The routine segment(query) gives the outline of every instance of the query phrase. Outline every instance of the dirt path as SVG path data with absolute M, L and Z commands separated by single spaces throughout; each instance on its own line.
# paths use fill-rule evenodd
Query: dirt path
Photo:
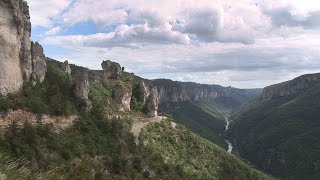
M 159 123 L 163 120 L 167 118 L 163 116 L 159 116 L 157 117 L 152 118 L 148 118 L 134 119 L 134 120 L 131 131 L 131 134 L 132 132 L 135 138 L 135 142 L 138 146 L 139 143 L 139 140 L 138 140 L 140 132 L 141 132 L 142 128 L 144 128 L 150 123 Z

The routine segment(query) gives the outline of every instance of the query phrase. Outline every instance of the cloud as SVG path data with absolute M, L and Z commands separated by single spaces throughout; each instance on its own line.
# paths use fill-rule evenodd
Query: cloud
M 79 0 L 74 2 L 68 10 L 63 14 L 62 19 L 63 23 L 67 25 L 73 25 L 77 23 L 86 22 L 90 20 L 91 20 L 99 26 L 104 26 L 108 24 L 114 24 L 123 23 L 126 19 L 128 15 L 125 9 L 122 9 L 120 4 L 118 2 L 120 1 L 114 0 L 94 0 L 96 1 L 90 0 Z
M 106 33 L 102 33 L 87 35 L 80 35 L 58 36 L 53 36 L 44 38 L 41 42 L 48 45 L 57 45 L 67 47 L 77 47 L 81 46 L 88 47 L 101 47 L 108 48 L 117 47 L 138 48 L 144 44 L 181 44 L 189 44 L 190 40 L 188 36 L 176 31 L 172 31 L 170 24 L 167 23 L 162 25 L 162 28 L 157 27 L 153 28 L 149 27 L 149 24 L 127 25 L 122 25 L 116 28 L 114 32 Z
M 71 0 L 42 1 L 29 0 L 29 5 L 35 7 L 31 9 L 32 24 L 44 26 L 46 31 L 41 38 L 41 42 L 50 57 L 62 60 L 67 59 L 74 63 L 94 69 L 100 69 L 101 60 L 110 59 L 120 62 L 127 70 L 147 78 L 158 78 L 162 77 L 185 81 L 194 81 L 204 83 L 214 83 L 226 86 L 231 85 L 244 88 L 253 87 L 261 87 L 293 78 L 300 74 L 320 71 L 320 41 L 319 20 L 320 0 L 278 0 L 242 0 L 238 1 L 232 0 L 147 0 Z M 54 12 L 49 9 L 41 10 L 45 5 L 50 7 L 50 2 L 57 5 L 51 5 Z M 50 51 L 50 48 L 63 49 L 64 52 Z M 89 28 L 85 25 L 91 24 Z
M 234 3 L 217 1 L 215 2 L 202 0 L 197 3 L 194 1 L 186 0 L 164 1 L 160 3 L 156 1 L 147 2 L 139 0 L 134 2 L 125 0 L 121 1 L 111 0 L 107 2 L 104 0 L 77 0 L 61 15 L 61 20 L 64 26 L 73 26 L 74 24 L 92 21 L 98 26 L 103 27 L 111 25 L 115 25 L 119 27 L 129 26 L 134 31 L 138 31 L 145 27 L 150 30 L 144 30 L 144 34 L 148 34 L 157 37 L 157 33 L 164 33 L 176 36 L 183 33 L 185 40 L 189 38 L 196 43 L 206 42 L 240 43 L 249 44 L 253 43 L 257 35 L 256 29 L 261 29 L 267 26 L 261 22 L 266 21 L 256 6 L 244 6 L 245 2 Z M 246 18 L 249 12 L 257 14 L 254 18 Z M 150 39 L 150 35 L 142 38 Z M 161 38 L 158 38 L 157 40 L 161 41 Z M 171 31 L 169 34 L 168 27 Z M 176 39 L 173 43 L 177 43 Z M 154 42 L 153 40 L 147 42 Z
M 178 21 L 174 27 L 184 33 L 194 35 L 195 39 L 205 42 L 216 42 L 214 41 L 223 42 L 236 42 L 240 43 L 249 44 L 253 43 L 255 38 L 253 32 L 250 27 L 246 25 L 242 17 L 238 16 L 233 16 L 228 13 L 222 8 L 203 8 L 199 9 L 194 9 L 185 13 L 188 15 L 182 21 Z
M 279 9 L 275 9 L 266 12 L 271 18 L 273 25 L 278 26 L 284 26 L 291 27 L 300 26 L 307 29 L 318 28 L 320 27 L 320 11 L 311 12 L 307 14 L 295 14 L 287 8 L 277 8 Z
M 61 31 L 63 29 L 59 26 L 58 26 L 56 27 L 55 27 L 47 31 L 46 31 L 44 35 L 47 36 L 51 36 L 55 35 Z
M 30 10 L 32 26 L 34 27 L 36 26 L 40 26 L 48 28 L 52 27 L 54 24 L 54 19 L 58 16 L 70 5 L 71 1 L 72 0 L 27 0 Z
M 262 4 L 261 8 L 263 13 L 264 13 L 271 18 L 272 23 L 275 27 L 275 28 L 283 26 L 291 27 L 295 27 L 299 26 L 308 29 L 320 28 L 320 2 L 318 1 L 310 0 L 305 2 L 303 1 L 281 1 L 278 3 L 269 3 L 266 1 Z

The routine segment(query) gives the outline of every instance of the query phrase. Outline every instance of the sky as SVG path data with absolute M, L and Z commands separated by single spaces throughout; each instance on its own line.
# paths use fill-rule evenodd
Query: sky
M 30 10 L 32 29 L 32 40 L 40 42 L 44 48 L 46 56 L 62 61 L 67 60 L 71 63 L 94 69 L 101 69 L 101 61 L 109 59 L 120 63 L 126 70 L 142 77 L 151 79 L 160 78 L 167 78 L 180 81 L 190 81 L 208 84 L 216 84 L 241 88 L 262 88 L 269 85 L 292 79 L 302 74 L 320 72 L 320 0 L 314 0 L 155 0 L 27 0 Z

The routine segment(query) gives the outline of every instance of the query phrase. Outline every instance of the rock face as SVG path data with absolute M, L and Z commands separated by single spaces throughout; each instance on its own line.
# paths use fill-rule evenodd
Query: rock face
M 146 102 L 147 108 L 147 113 L 148 117 L 157 117 L 158 115 L 158 96 L 157 91 L 154 87 L 151 91 L 151 92 Z
M 223 91 L 219 91 L 219 87 L 215 87 L 208 85 L 204 85 L 193 83 L 186 83 L 178 82 L 167 80 L 157 80 L 152 83 L 157 87 L 158 91 L 158 95 L 159 103 L 169 102 L 173 102 L 194 101 L 198 101 L 202 99 L 213 99 L 218 97 L 219 96 L 223 96 Z
M 78 98 L 82 99 L 84 104 L 83 105 L 85 110 L 89 110 L 91 108 L 92 104 L 90 100 L 89 99 L 89 79 L 87 71 L 85 71 L 80 74 L 77 75 L 76 79 L 76 83 L 75 94 Z
M 0 31 L 0 95 L 5 95 L 19 91 L 25 81 L 29 81 L 30 79 L 35 80 L 43 81 L 45 76 L 46 68 L 45 58 L 42 47 L 37 43 L 31 43 L 30 38 L 31 30 L 31 26 L 28 6 L 26 2 L 22 0 L 1 0 L 0 5 L 0 22 L 1 26 Z
M 38 81 L 42 82 L 45 78 L 46 70 L 47 72 L 46 64 L 46 60 L 45 55 L 44 55 L 42 46 L 37 42 L 36 43 L 32 42 L 31 46 L 32 64 L 32 80 L 34 81 Z
M 63 70 L 67 73 L 65 74 L 71 75 L 71 71 L 72 72 L 68 61 L 66 61 L 68 60 L 64 61 L 63 66 Z
M 156 112 L 158 109 L 159 104 L 180 102 L 189 101 L 195 102 L 204 100 L 205 101 L 209 101 L 214 100 L 218 105 L 220 101 L 229 101 L 235 104 L 242 104 L 261 95 L 261 90 L 259 89 L 245 90 L 247 89 L 238 89 L 230 87 L 224 87 L 216 85 L 210 85 L 194 83 L 186 82 L 179 82 L 166 79 L 148 80 L 141 80 L 140 78 L 139 91 L 141 95 L 140 99 L 147 103 L 147 108 L 149 116 L 156 116 Z M 156 102 L 157 105 L 152 105 Z
M 55 126 L 64 127 L 70 126 L 73 122 L 77 120 L 78 116 L 74 115 L 68 116 L 53 116 L 47 115 L 45 114 L 40 117 L 36 114 L 22 110 L 18 109 L 19 110 L 13 110 L 15 111 L 10 110 L 4 114 L 0 116 L 0 128 L 7 127 L 13 122 L 14 122 L 18 123 L 16 124 L 21 126 L 26 122 L 28 122 L 32 124 L 49 124 L 51 123 L 55 125 Z
M 157 89 L 150 84 L 148 84 L 143 81 L 142 80 L 139 84 L 139 90 L 141 95 L 140 98 L 144 102 L 146 103 L 147 109 L 147 116 L 150 117 L 157 117 L 158 115 L 158 103 L 159 105 L 158 98 L 158 93 Z
M 316 74 L 310 74 L 301 76 L 290 81 L 285 82 L 269 86 L 265 88 L 264 89 L 261 97 L 262 99 L 266 99 L 291 95 L 298 93 L 318 83 L 320 83 L 320 73 Z
M 101 65 L 103 70 L 102 79 L 101 77 L 102 83 L 107 83 L 113 80 L 118 80 L 120 76 L 122 73 L 122 69 L 119 63 L 113 62 L 109 60 L 105 61 L 103 61 Z
M 116 89 L 115 92 L 115 99 L 119 107 L 119 111 L 123 112 L 127 112 L 131 110 L 130 106 L 132 94 L 132 87 L 125 87 L 124 85 L 120 84 L 119 84 Z
M 150 87 L 148 87 L 144 81 L 141 81 L 139 84 L 139 91 L 141 95 L 140 98 L 142 100 L 145 102 L 146 102 L 150 94 Z
M 219 98 L 227 98 L 235 96 L 243 96 L 244 99 L 248 98 L 257 97 L 260 95 L 261 91 L 259 90 L 252 90 L 238 89 L 230 87 L 224 87 L 217 85 L 213 85 L 201 84 L 189 82 L 183 82 L 173 81 L 165 79 L 159 79 L 150 82 L 157 90 L 159 103 L 174 102 L 192 101 L 194 102 L 202 100 L 213 100 Z
M 23 84 L 23 80 L 28 80 L 32 73 L 31 50 L 31 43 L 30 38 L 31 26 L 29 12 L 28 8 L 27 3 L 20 0 L 1 0 L 0 5 L 0 22 L 1 26 L 0 31 L 0 95 L 5 95 L 19 91 L 19 90 Z

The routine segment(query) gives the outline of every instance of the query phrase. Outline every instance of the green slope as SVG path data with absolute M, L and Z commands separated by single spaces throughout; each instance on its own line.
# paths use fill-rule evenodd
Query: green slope
M 240 153 L 241 157 L 248 159 L 249 161 L 268 172 L 286 179 L 316 179 L 320 177 L 320 96 L 320 85 L 318 84 L 304 91 L 294 95 L 264 100 L 258 100 L 251 104 L 244 107 L 230 118 L 234 121 L 231 133 L 236 140 L 237 148 Z
M 223 138 L 223 136 L 225 129 L 225 123 L 224 114 L 223 110 L 213 103 L 207 102 L 201 102 L 195 103 L 188 101 L 187 102 L 169 103 L 164 104 L 160 105 L 159 111 L 163 114 L 171 115 L 176 122 L 182 124 L 195 133 L 199 134 L 200 136 L 213 142 L 223 147 L 227 148 Z
M 268 179 L 271 178 L 255 170 L 243 162 L 212 143 L 197 136 L 179 125 L 175 128 L 171 128 L 171 123 L 167 121 L 161 124 L 154 124 L 141 134 L 140 144 L 136 145 L 131 131 L 133 120 L 137 116 L 143 116 L 143 112 L 138 113 L 139 107 L 134 112 L 121 114 L 121 118 L 111 118 L 107 116 L 118 111 L 113 96 L 114 90 L 112 85 L 107 87 L 93 82 L 90 86 L 89 97 L 93 105 L 89 112 L 83 112 L 81 101 L 74 96 L 74 78 L 66 75 L 58 62 L 48 61 L 48 69 L 45 81 L 36 85 L 26 84 L 19 93 L 0 98 L 0 113 L 13 109 L 22 109 L 39 115 L 46 114 L 61 116 L 77 114 L 79 118 L 73 125 L 65 129 L 60 129 L 50 124 L 41 124 L 33 125 L 26 123 L 21 127 L 14 123 L 6 129 L 0 129 L 0 179 L 6 176 L 9 179 L 100 179 L 239 179 Z M 219 114 L 207 104 L 197 105 L 191 104 L 207 114 L 203 118 L 211 117 L 220 118 Z M 126 74 L 125 78 L 121 77 L 118 83 L 132 83 Z M 216 123 L 223 128 L 224 123 L 220 120 Z M 196 110 L 192 116 L 198 116 Z
M 143 130 L 140 136 L 141 145 L 151 153 L 147 154 L 148 158 L 161 159 L 169 166 L 175 167 L 174 171 L 178 174 L 177 178 L 173 176 L 169 179 L 176 179 L 180 178 L 185 179 L 219 179 L 223 180 L 232 179 L 242 179 L 246 180 L 255 179 L 255 180 L 262 179 L 272 179 L 272 177 L 265 175 L 237 158 L 216 145 L 192 133 L 184 127 L 180 125 L 173 126 L 170 121 L 165 121 L 163 122 L 149 125 L 147 129 Z M 171 172 L 172 170 L 167 171 Z

